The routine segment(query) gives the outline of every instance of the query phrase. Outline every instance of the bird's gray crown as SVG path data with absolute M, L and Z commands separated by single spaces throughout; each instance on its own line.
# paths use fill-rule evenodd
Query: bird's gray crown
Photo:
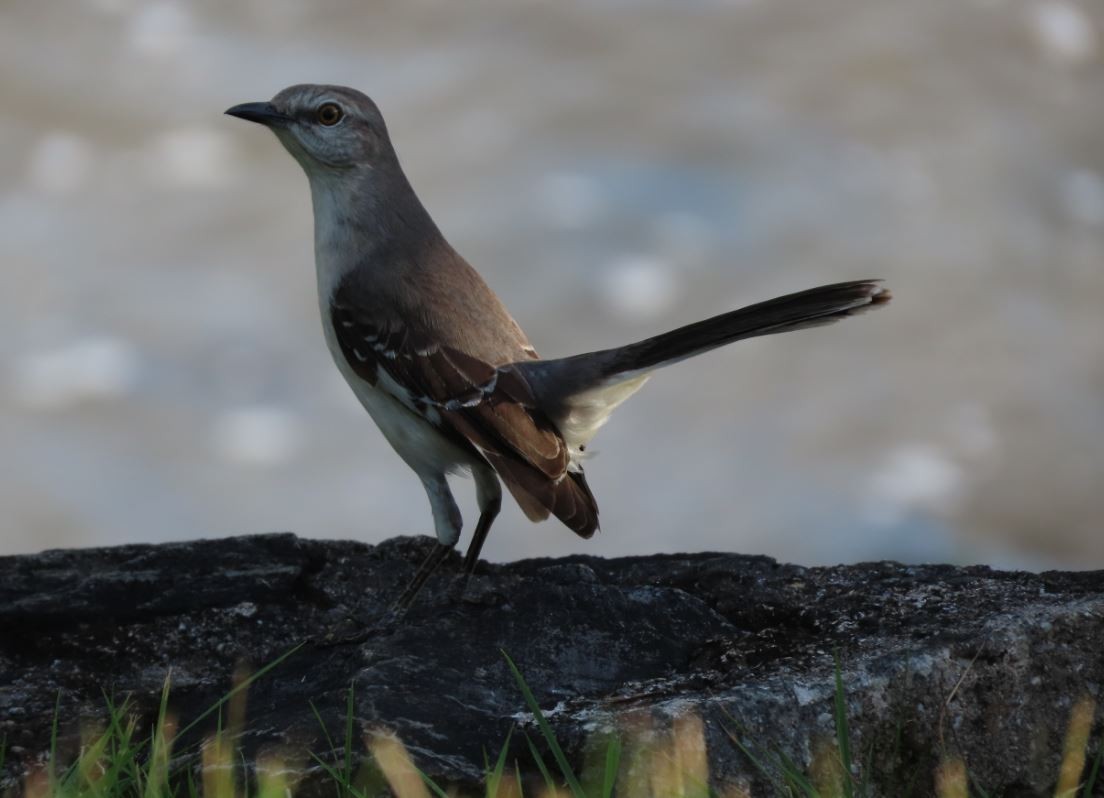
M 360 166 L 371 167 L 394 160 L 394 153 L 383 118 L 374 102 L 364 94 L 352 88 L 330 85 L 300 84 L 282 90 L 267 103 L 249 103 L 229 109 L 226 113 L 267 125 L 311 176 L 321 170 L 344 169 Z

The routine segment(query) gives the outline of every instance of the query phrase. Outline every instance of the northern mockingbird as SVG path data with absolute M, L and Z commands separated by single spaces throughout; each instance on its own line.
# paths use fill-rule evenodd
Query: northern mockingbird
M 551 360 L 540 359 L 519 325 L 475 270 L 446 241 L 406 179 L 377 106 L 359 90 L 329 85 L 295 85 L 280 92 L 270 101 L 236 105 L 225 113 L 268 126 L 308 175 L 313 200 L 317 284 L 325 340 L 341 373 L 394 449 L 419 477 L 429 498 L 438 544 L 397 603 L 405 609 L 443 557 L 458 544 L 462 517 L 447 482 L 447 475 L 468 470 L 474 477 L 480 514 L 463 566 L 470 575 L 501 504 L 500 479 L 532 522 L 552 515 L 585 539 L 598 529 L 598 506 L 584 476 L 583 457 L 586 446 L 614 409 L 640 388 L 654 370 L 737 340 L 825 324 L 889 301 L 890 293 L 875 280 L 854 281 L 815 288 L 739 309 L 625 346 Z

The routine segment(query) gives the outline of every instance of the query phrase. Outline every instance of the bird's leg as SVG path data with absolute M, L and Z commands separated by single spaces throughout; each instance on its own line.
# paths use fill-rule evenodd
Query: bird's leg
M 393 606 L 393 613 L 400 615 L 409 608 L 426 582 L 456 545 L 460 535 L 462 520 L 460 513 L 443 474 L 420 476 L 431 504 L 438 543 L 423 562 L 408 585 Z
M 488 466 L 472 469 L 476 484 L 477 499 L 480 510 L 480 516 L 465 556 L 462 574 L 453 588 L 452 593 L 455 599 L 461 598 L 478 563 L 480 553 L 493 523 L 501 509 L 502 497 L 501 487 L 497 475 Z
M 423 562 L 414 576 L 395 603 L 393 609 L 398 613 L 403 613 L 409 608 L 426 582 L 455 546 L 437 543 Z
M 501 508 L 501 499 L 497 499 L 494 504 L 487 507 L 481 513 L 471 542 L 466 553 L 464 561 L 463 572 L 466 578 L 472 575 L 478 563 L 480 553 L 488 533 Z
M 490 528 L 500 511 L 502 500 L 502 492 L 500 483 L 494 471 L 488 467 L 483 466 L 473 469 L 473 476 L 475 480 L 478 505 L 481 513 L 477 525 L 465 556 L 464 565 L 464 572 L 468 577 L 473 573 Z

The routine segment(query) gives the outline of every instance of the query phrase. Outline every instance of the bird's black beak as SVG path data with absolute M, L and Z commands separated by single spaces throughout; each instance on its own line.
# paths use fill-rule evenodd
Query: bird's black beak
M 237 105 L 226 110 L 225 114 L 261 124 L 269 127 L 285 125 L 292 121 L 290 117 L 278 111 L 269 102 L 251 102 Z

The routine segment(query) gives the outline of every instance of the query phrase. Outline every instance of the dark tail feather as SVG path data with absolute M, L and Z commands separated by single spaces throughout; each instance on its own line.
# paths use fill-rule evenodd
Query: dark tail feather
M 571 396 L 601 385 L 617 383 L 622 375 L 627 380 L 638 374 L 691 357 L 738 340 L 828 324 L 889 302 L 892 294 L 877 280 L 862 280 L 823 286 L 784 296 L 738 309 L 625 346 L 561 359 L 514 364 L 524 374 L 544 406 L 553 412 Z
M 607 366 L 607 376 L 626 371 L 647 370 L 679 361 L 741 339 L 802 329 L 831 323 L 889 301 L 891 294 L 876 280 L 864 280 L 824 286 L 780 297 L 725 313 L 621 348 Z
M 597 503 L 581 471 L 569 471 L 558 480 L 552 480 L 527 464 L 514 458 L 488 452 L 483 452 L 530 521 L 542 521 L 552 514 L 583 538 L 591 538 L 599 526 Z

